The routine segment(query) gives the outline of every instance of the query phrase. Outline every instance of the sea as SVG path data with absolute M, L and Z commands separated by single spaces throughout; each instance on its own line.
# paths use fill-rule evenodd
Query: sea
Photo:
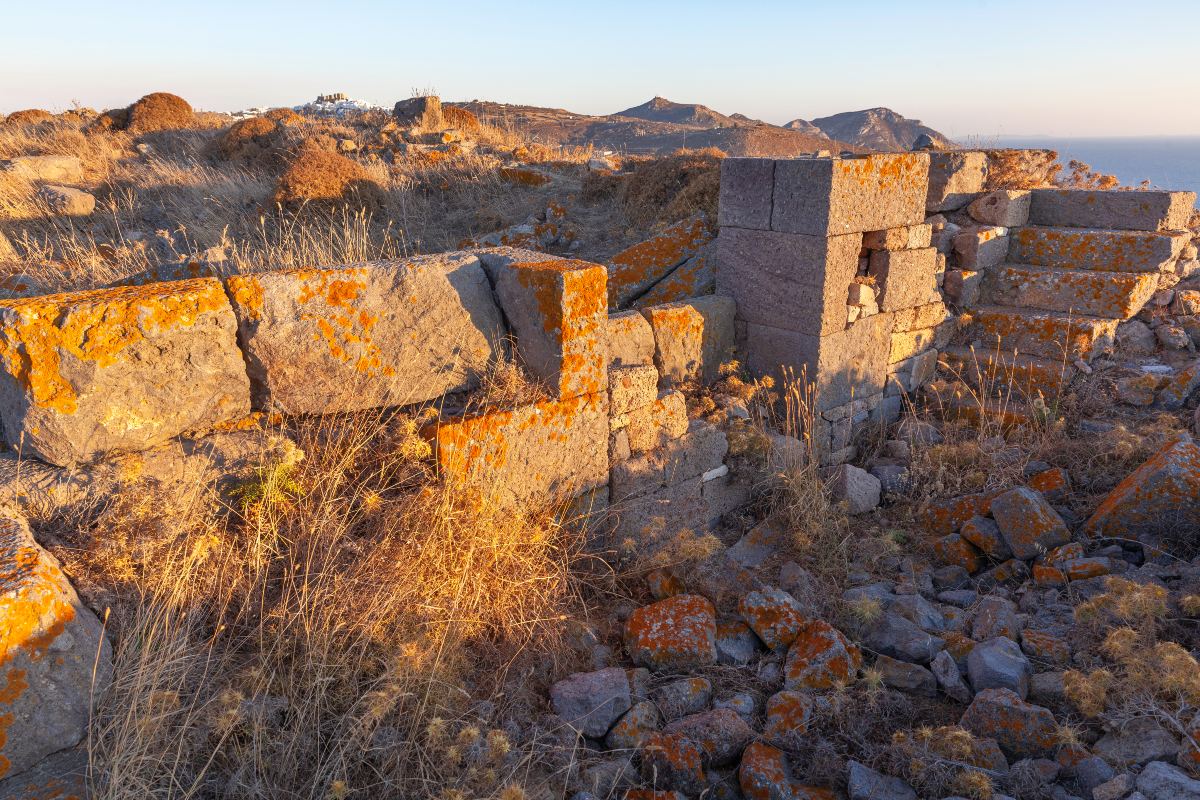
M 1057 151 L 1065 172 L 1067 162 L 1073 159 L 1085 162 L 1096 172 L 1115 175 L 1123 185 L 1137 186 L 1145 179 L 1155 188 L 1196 191 L 1200 195 L 1200 136 L 1144 137 L 1071 137 L 1001 136 L 979 139 L 983 146 L 1046 148 Z

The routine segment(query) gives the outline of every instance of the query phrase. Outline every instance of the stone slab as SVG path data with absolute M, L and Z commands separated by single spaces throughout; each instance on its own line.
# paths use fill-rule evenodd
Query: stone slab
M 936 271 L 936 261 L 937 251 L 933 248 L 871 252 L 867 274 L 875 278 L 880 309 L 885 312 L 919 307 L 928 304 L 931 298 L 937 296 Z
M 926 208 L 929 213 L 955 210 L 964 208 L 983 191 L 988 171 L 987 155 L 979 151 L 946 151 L 930 153 L 928 185 Z
M 762 158 L 729 158 L 722 159 L 720 170 L 720 188 L 718 221 L 721 228 L 732 227 L 762 230 L 770 230 L 775 166 L 775 160 Z
M 653 365 L 655 348 L 653 331 L 645 317 L 638 311 L 633 310 L 609 315 L 607 325 L 609 369 L 624 367 L 647 365 Z
M 998 306 L 979 306 L 972 313 L 972 327 L 984 350 L 1014 351 L 1043 358 L 1072 360 L 1077 357 L 1089 359 L 1112 347 L 1118 320 L 1033 310 L 1023 310 Z
M 1189 232 L 1169 232 L 1165 233 L 1134 231 L 1033 227 L 1026 226 L 1010 231 L 1008 257 L 1011 262 L 1064 268 L 1124 272 L 1159 272 L 1172 266 L 1192 238 Z
M 234 315 L 219 280 L 204 279 L 166 284 L 96 290 L 0 301 L 0 409 L 7 443 L 22 451 L 61 466 L 90 461 L 106 453 L 147 449 L 188 430 L 204 428 L 247 415 L 250 409 L 248 377 L 237 343 Z
M 771 227 L 775 231 L 820 236 L 830 236 L 881 230 L 924 223 L 929 161 L 928 153 L 885 153 L 841 158 L 789 159 L 776 161 Z
M 607 288 L 609 305 L 614 309 L 623 308 L 694 256 L 712 239 L 713 233 L 706 218 L 701 215 L 676 223 L 649 239 L 634 245 L 614 255 L 609 261 Z
M 721 365 L 732 358 L 734 346 L 734 318 L 736 310 L 734 299 L 723 295 L 712 295 L 685 301 L 648 307 L 641 310 L 653 330 L 655 345 L 655 364 L 658 369 L 663 383 L 669 386 L 691 381 L 710 383 L 718 378 Z
M 1180 533 L 1200 527 L 1200 449 L 1188 434 L 1179 434 L 1166 441 L 1159 451 L 1123 480 L 1102 500 L 1084 526 L 1084 531 L 1094 537 L 1114 536 L 1153 541 L 1165 533 Z
M 987 271 L 985 281 L 990 301 L 995 304 L 1124 320 L 1133 317 L 1150 299 L 1158 288 L 1158 274 L 1149 272 L 1133 273 L 1065 269 L 1017 264 L 1003 264 Z
M 1186 228 L 1196 202 L 1196 192 L 1150 190 L 1118 191 L 1055 189 L 1034 189 L 1029 220 L 1033 225 L 1151 231 L 1181 230 Z

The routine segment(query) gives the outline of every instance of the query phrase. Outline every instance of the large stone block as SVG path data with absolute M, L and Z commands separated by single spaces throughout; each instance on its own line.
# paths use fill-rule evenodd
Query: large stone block
M 981 270 L 995 266 L 1005 261 L 1009 249 L 1008 232 L 1006 228 L 998 227 L 967 228 L 953 238 L 954 248 L 960 269 Z
M 721 228 L 732 227 L 761 230 L 770 230 L 771 224 L 772 200 L 776 160 L 761 158 L 726 158 L 721 160 L 720 175 L 720 188 L 718 221 Z
M 249 380 L 237 345 L 235 319 L 220 282 L 212 278 L 168 284 L 78 292 L 0 301 L 0 412 L 9 444 L 59 466 L 85 462 L 109 452 L 143 450 L 183 432 L 242 417 L 249 412 Z
M 634 497 L 648 494 L 701 477 L 712 470 L 720 468 L 728 451 L 728 441 L 723 431 L 704 421 L 698 420 L 691 423 L 685 436 L 664 443 L 658 449 L 613 466 L 611 476 L 611 497 L 614 503 Z
M 1094 537 L 1112 536 L 1137 538 L 1153 542 L 1164 534 L 1180 534 L 1200 528 L 1200 449 L 1186 433 L 1170 438 L 1157 453 L 1117 485 L 1101 502 L 1084 526 L 1084 531 Z
M 841 158 L 790 159 L 776 161 L 771 228 L 776 231 L 821 236 L 876 231 L 903 226 L 923 224 L 925 217 L 924 205 L 928 184 L 929 155 L 925 153 L 889 153 Z
M 1031 196 L 1028 190 L 1000 189 L 994 190 L 972 202 L 968 208 L 968 214 L 981 224 L 1004 227 L 1022 226 L 1027 224 L 1031 202 Z
M 607 449 L 609 424 L 606 395 L 598 394 L 538 403 L 511 410 L 491 412 L 445 421 L 425 432 L 435 442 L 438 467 L 443 478 L 457 485 L 474 489 L 502 503 L 568 498 L 607 483 L 609 466 Z
M 25 520 L 10 507 L 0 508 L 0 628 L 4 633 L 0 646 L 0 662 L 6 680 L 0 699 L 0 779 L 20 773 L 50 754 L 77 744 L 86 733 L 93 691 L 101 692 L 112 678 L 111 651 L 99 620 L 79 599 L 54 557 L 36 543 Z
M 718 291 L 735 298 L 739 320 L 815 335 L 823 335 L 843 330 L 847 323 L 846 295 L 857 271 L 863 236 L 857 234 L 829 237 L 724 228 L 717 239 L 719 264 L 717 275 Z
M 653 331 L 645 317 L 639 311 L 628 311 L 609 315 L 607 326 L 609 361 L 610 369 L 623 367 L 653 365 L 655 348 Z
M 302 269 L 229 277 L 226 284 L 233 303 L 257 407 L 292 414 L 341 412 L 425 402 L 449 392 L 474 388 L 491 361 L 502 357 L 503 321 L 478 257 L 454 254 L 329 269 Z
M 515 337 L 518 359 L 530 374 L 546 384 L 553 396 L 565 398 L 602 392 L 607 386 L 607 331 L 606 270 L 602 266 L 583 261 L 560 259 L 518 261 L 485 257 L 484 263 L 492 279 L 496 296 Z
M 821 337 L 750 323 L 746 324 L 745 347 L 749 369 L 755 376 L 772 375 L 780 384 L 793 380 L 812 387 L 816 411 L 823 411 L 849 402 L 854 399 L 882 393 L 885 385 L 889 355 L 892 315 L 885 313 L 859 320 L 849 329 Z
M 706 218 L 701 215 L 672 225 L 658 235 L 630 247 L 613 256 L 609 263 L 607 288 L 609 305 L 614 309 L 623 308 L 698 253 L 714 236 Z
M 71 184 L 83 182 L 84 173 L 81 159 L 75 156 L 55 155 L 28 155 L 15 157 L 0 163 L 0 171 L 4 171 L 29 181 L 40 181 Z
M 695 255 L 679 266 L 675 268 L 665 277 L 631 303 L 631 308 L 642 308 L 647 306 L 679 301 L 714 293 L 716 280 L 716 247 L 715 240 L 708 243 Z
M 1029 220 L 1032 225 L 1150 231 L 1182 230 L 1186 228 L 1196 202 L 1196 193 L 1153 190 L 1117 191 L 1055 189 L 1034 189 Z
M 1010 232 L 1008 260 L 1017 263 L 1088 270 L 1126 272 L 1159 272 L 1173 265 L 1191 239 L 1190 232 L 1154 232 L 1084 229 L 1065 229 L 1034 227 L 1020 227 Z
M 908 250 L 874 251 L 870 256 L 868 274 L 875 278 L 879 294 L 879 306 L 882 311 L 897 311 L 926 305 L 937 296 L 936 274 L 937 252 L 934 248 Z
M 990 301 L 996 304 L 1117 319 L 1128 319 L 1140 311 L 1158 288 L 1158 274 L 1148 272 L 1136 273 L 1087 271 L 1005 263 L 987 271 L 985 284 L 988 288 Z
M 930 153 L 926 209 L 931 213 L 962 209 L 983 192 L 988 170 L 988 156 L 982 151 L 943 151 Z
M 717 379 L 721 365 L 732 357 L 734 345 L 734 329 L 735 301 L 729 296 L 713 295 L 682 302 L 648 307 L 642 310 L 653 331 L 655 342 L 655 362 L 663 381 L 669 385 L 694 380 L 710 383 Z
M 1033 310 L 1024 310 L 998 306 L 979 306 L 972 313 L 972 328 L 984 350 L 1014 351 L 1040 357 L 1070 361 L 1078 357 L 1089 359 L 1110 348 L 1113 344 L 1118 320 Z

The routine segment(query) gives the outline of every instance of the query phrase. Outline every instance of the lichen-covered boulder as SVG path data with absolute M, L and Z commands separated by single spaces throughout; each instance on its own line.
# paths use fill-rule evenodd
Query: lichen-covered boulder
M 250 411 L 248 378 L 236 340 L 234 316 L 219 280 L 200 279 L 164 284 L 85 291 L 0 301 L 0 415 L 8 443 L 51 463 L 65 466 L 88 461 L 109 452 L 143 450 L 189 430 L 202 429 L 245 416 Z
M 232 300 L 257 408 L 293 414 L 343 412 L 424 402 L 451 392 L 474 388 L 491 361 L 500 357 L 504 330 L 500 312 L 478 257 L 462 254 L 450 254 L 327 269 L 300 269 L 229 277 L 226 282 Z
M 773 649 L 783 648 L 790 644 L 810 620 L 796 599 L 786 592 L 774 586 L 746 594 L 739 603 L 739 612 L 749 625 L 768 648 Z
M 610 260 L 607 288 L 610 308 L 623 308 L 699 253 L 702 248 L 712 240 L 713 233 L 706 219 L 701 215 L 674 224 L 655 236 L 618 253 Z
M 1016 558 L 1030 560 L 1054 548 L 1070 541 L 1070 532 L 1063 520 L 1040 493 L 1025 487 L 1018 487 L 998 496 L 991 501 L 991 512 L 1005 541 Z
M 1053 714 L 1048 709 L 1024 701 L 1013 691 L 1003 688 L 988 688 L 978 693 L 960 720 L 960 726 L 977 736 L 993 738 L 1008 756 L 1013 758 L 1044 757 L 1051 755 L 1058 739 L 1058 730 Z
M 102 690 L 112 678 L 111 651 L 98 618 L 84 606 L 62 572 L 56 559 L 36 543 L 24 518 L 10 507 L 0 507 L 0 682 L 0 779 L 19 774 L 52 753 L 75 745 L 84 737 L 94 690 Z
M 1167 441 L 1159 451 L 1116 486 L 1101 502 L 1084 526 L 1084 531 L 1095 537 L 1113 536 L 1130 537 L 1152 541 L 1168 529 L 1186 530 L 1200 525 L 1200 450 L 1188 434 L 1180 434 Z
M 642 779 L 657 789 L 673 789 L 692 797 L 698 796 L 705 788 L 704 762 L 705 752 L 701 746 L 682 734 L 672 734 L 661 732 L 652 732 L 643 737 L 640 748 Z
M 670 723 L 663 728 L 664 733 L 683 735 L 700 745 L 712 765 L 721 766 L 736 762 L 745 746 L 754 738 L 755 733 L 738 713 L 730 708 L 719 708 L 688 716 Z
M 791 643 L 785 663 L 785 688 L 789 690 L 810 689 L 824 689 L 852 683 L 862 665 L 861 651 L 838 630 L 823 620 L 812 620 L 805 626 Z
M 655 671 L 686 670 L 715 663 L 717 658 L 715 609 L 710 601 L 698 595 L 680 594 L 638 609 L 631 613 L 625 625 L 625 646 L 632 660 Z

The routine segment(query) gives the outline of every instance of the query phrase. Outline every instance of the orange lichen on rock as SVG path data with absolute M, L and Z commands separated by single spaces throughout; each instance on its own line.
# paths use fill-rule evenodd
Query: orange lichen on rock
M 785 664 L 785 688 L 789 690 L 812 689 L 826 689 L 849 684 L 853 681 L 862 665 L 861 651 L 838 630 L 824 621 L 819 619 L 810 621 L 800 632 L 790 646 Z
M 672 225 L 661 233 L 614 255 L 609 263 L 608 291 L 610 308 L 620 308 L 644 292 L 680 265 L 697 254 L 703 246 L 712 240 L 713 234 L 707 219 L 701 215 Z
M 1171 525 L 1200 527 L 1200 449 L 1189 435 L 1185 433 L 1170 437 L 1158 452 L 1117 485 L 1100 503 L 1083 528 L 1084 532 L 1093 537 L 1115 536 L 1140 538 L 1154 536 Z
M 986 517 L 990 514 L 991 501 L 1001 492 L 991 492 L 966 495 L 947 500 L 935 501 L 925 508 L 919 515 L 928 531 L 935 535 L 944 535 L 955 532 L 966 522 L 976 516 Z
M 716 659 L 716 628 L 715 609 L 709 600 L 698 595 L 680 594 L 638 609 L 631 613 L 625 625 L 624 638 L 626 650 L 634 662 L 657 671 L 684 670 L 715 663 Z
M 790 736 L 801 735 L 807 732 L 813 713 L 813 700 L 809 695 L 803 692 L 785 690 L 772 695 L 767 702 L 766 711 L 766 723 L 763 733 L 765 738 L 771 741 L 784 744 Z
M 68 354 L 81 362 L 90 362 L 101 368 L 115 365 L 128 347 L 168 329 L 192 326 L 203 316 L 229 307 L 221 283 L 211 278 L 143 286 L 123 287 L 0 301 L 0 361 L 4 371 L 24 389 L 33 405 L 65 414 L 74 414 L 78 407 L 77 391 L 62 371 L 62 357 Z
M 1048 709 L 1025 702 L 1015 693 L 1008 689 L 989 688 L 978 692 L 960 721 L 961 726 L 977 736 L 995 739 L 1005 753 L 1010 757 L 1045 757 L 1051 754 L 1059 739 L 1058 726 L 1053 715 Z
M 983 564 L 982 554 L 973 545 L 958 534 L 950 534 L 933 541 L 932 546 L 935 555 L 943 564 L 953 566 L 960 566 L 972 574 L 979 570 Z
M 499 176 L 507 182 L 522 186 L 533 187 L 538 187 L 548 184 L 552 179 L 544 172 L 526 167 L 503 167 L 498 170 Z

